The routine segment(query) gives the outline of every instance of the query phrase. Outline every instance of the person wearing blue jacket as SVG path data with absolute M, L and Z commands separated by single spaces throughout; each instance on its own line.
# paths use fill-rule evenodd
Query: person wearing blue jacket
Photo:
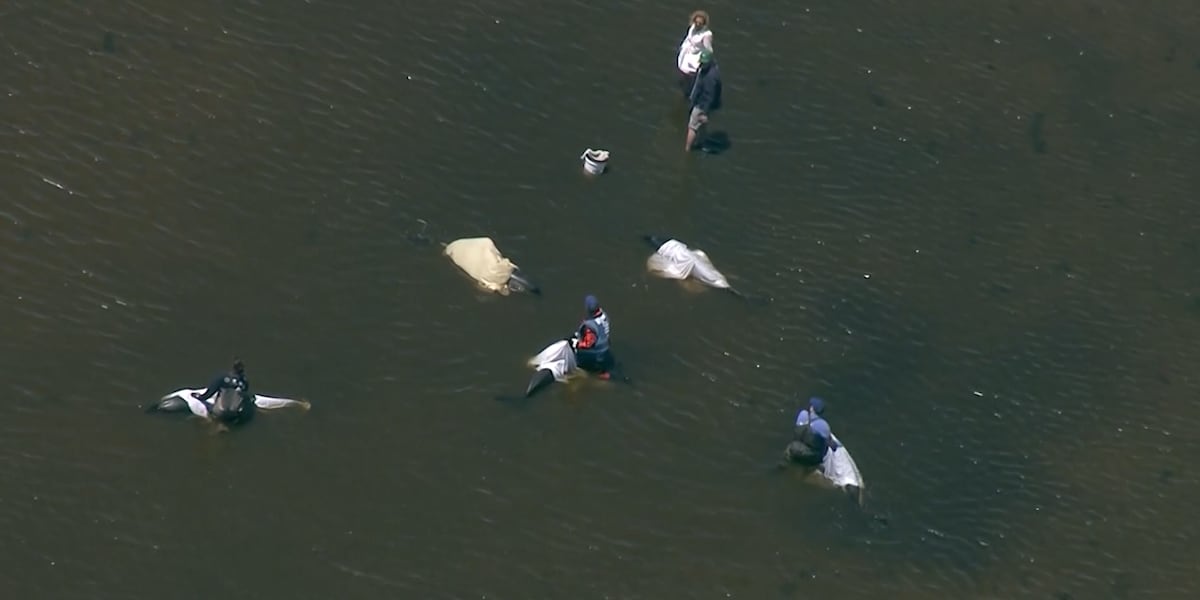
M 837 443 L 833 438 L 831 428 L 823 416 L 825 405 L 824 400 L 818 397 L 812 397 L 809 401 L 808 407 L 799 413 L 795 422 L 794 437 L 784 453 L 788 461 L 811 467 L 816 467 L 822 464 L 827 452 L 836 451 L 838 447 Z

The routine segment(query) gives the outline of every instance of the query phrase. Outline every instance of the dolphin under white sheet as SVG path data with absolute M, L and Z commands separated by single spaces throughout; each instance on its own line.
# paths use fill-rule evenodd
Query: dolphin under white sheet
M 444 252 L 458 267 L 479 283 L 480 286 L 493 292 L 504 294 L 508 293 L 507 284 L 513 272 L 518 267 L 500 253 L 492 239 L 485 237 L 455 240 L 446 246 Z
M 849 452 L 834 435 L 833 438 L 838 445 L 837 450 L 828 450 L 823 460 L 821 472 L 822 476 L 838 487 L 855 486 L 861 489 L 865 486 L 860 473 Z
M 567 340 L 559 340 L 544 349 L 528 362 L 537 370 L 548 370 L 553 374 L 556 381 L 562 382 L 566 381 L 568 375 L 576 370 L 576 361 L 574 351 Z
M 202 394 L 206 391 L 203 387 L 196 389 L 182 389 L 165 396 L 160 400 L 164 400 L 174 397 L 178 397 L 186 402 L 190 410 L 194 415 L 206 418 L 210 417 L 209 410 L 209 404 L 198 400 L 193 396 Z M 255 395 L 254 402 L 256 407 L 266 410 L 271 410 L 294 406 L 307 408 L 311 405 L 306 401 L 260 395 Z
M 666 278 L 681 280 L 691 277 L 714 288 L 729 289 L 730 285 L 723 274 L 717 270 L 705 253 L 698 249 L 692 249 L 678 240 L 671 239 L 660 246 L 647 260 L 647 267 L 653 273 Z

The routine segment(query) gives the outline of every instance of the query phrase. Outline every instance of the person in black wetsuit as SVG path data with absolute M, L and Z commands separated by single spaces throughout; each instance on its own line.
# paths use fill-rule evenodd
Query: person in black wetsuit
M 206 402 L 223 389 L 234 389 L 238 391 L 244 402 L 253 402 L 254 398 L 250 391 L 249 385 L 245 375 L 244 364 L 240 359 L 235 359 L 229 372 L 215 376 L 209 384 L 205 392 L 194 397 L 197 401 Z

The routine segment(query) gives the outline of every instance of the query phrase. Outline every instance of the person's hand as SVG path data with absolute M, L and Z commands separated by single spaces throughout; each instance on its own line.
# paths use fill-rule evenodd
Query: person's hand
M 707 115 L 705 114 L 702 114 L 698 115 L 698 122 L 702 123 L 706 123 L 708 119 Z

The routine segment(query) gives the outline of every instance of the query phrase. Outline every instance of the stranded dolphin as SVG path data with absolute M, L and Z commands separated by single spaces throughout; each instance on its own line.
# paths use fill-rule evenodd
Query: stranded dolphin
M 677 239 L 661 236 L 647 235 L 642 237 L 655 251 L 647 260 L 647 267 L 649 271 L 661 277 L 678 280 L 693 279 L 711 287 L 727 290 L 736 295 L 743 295 L 731 287 L 725 276 L 717 270 L 704 251 L 691 248 Z
M 510 292 L 528 292 L 540 296 L 540 287 L 521 272 L 520 268 L 500 253 L 492 239 L 485 237 L 458 239 L 446 245 L 444 252 L 458 267 L 472 278 L 482 287 L 490 291 L 506 295 Z
M 541 389 L 556 381 L 565 382 L 577 367 L 574 351 L 569 341 L 564 339 L 552 343 L 529 361 L 529 365 L 535 368 L 535 372 L 530 381 L 524 396 L 529 397 Z
M 252 401 L 246 402 L 237 390 L 229 388 L 223 389 L 208 401 L 202 402 L 196 398 L 205 392 L 204 388 L 193 389 L 185 388 L 168 394 L 146 408 L 146 412 L 180 412 L 189 411 L 194 415 L 220 423 L 227 424 L 243 422 L 251 418 L 256 409 L 271 410 L 289 407 L 301 407 L 307 410 L 312 406 L 306 401 L 260 395 L 254 395 Z

